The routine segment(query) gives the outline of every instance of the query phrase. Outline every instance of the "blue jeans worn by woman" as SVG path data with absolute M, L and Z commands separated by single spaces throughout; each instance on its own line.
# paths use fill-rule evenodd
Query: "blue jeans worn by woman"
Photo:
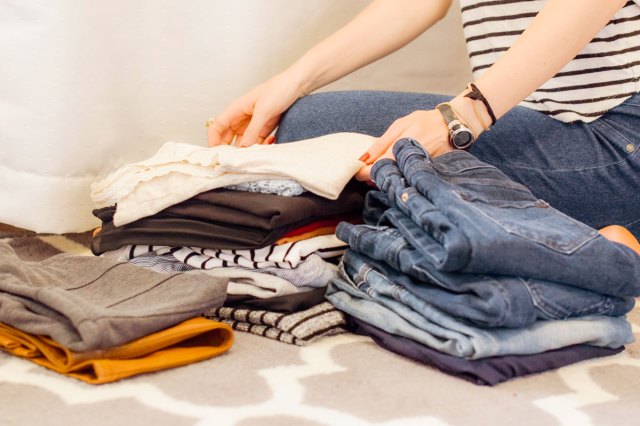
M 564 123 L 525 107 L 516 107 L 506 114 L 488 131 L 483 133 L 469 151 L 479 159 L 497 167 L 513 180 L 527 186 L 536 197 L 544 200 L 560 211 L 596 229 L 613 224 L 623 225 L 640 239 L 640 153 L 640 94 L 636 94 L 592 123 Z M 337 132 L 355 132 L 379 136 L 397 119 L 417 110 L 433 109 L 438 103 L 450 100 L 449 96 L 411 93 L 368 91 L 346 91 L 315 94 L 299 99 L 283 116 L 276 137 L 279 143 L 294 141 Z

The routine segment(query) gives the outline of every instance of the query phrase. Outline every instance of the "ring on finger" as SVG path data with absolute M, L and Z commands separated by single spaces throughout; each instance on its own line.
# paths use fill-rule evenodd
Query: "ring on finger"
M 211 117 L 206 120 L 205 127 L 208 128 L 213 125 L 214 125 L 216 130 L 220 131 L 224 129 L 221 128 L 222 125 L 218 122 L 217 123 L 216 117 Z

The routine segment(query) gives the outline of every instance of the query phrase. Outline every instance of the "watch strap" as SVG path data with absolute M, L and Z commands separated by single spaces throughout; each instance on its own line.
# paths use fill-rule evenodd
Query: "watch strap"
M 454 121 L 460 121 L 456 116 L 453 110 L 449 104 L 445 103 L 441 103 L 436 106 L 436 110 L 437 108 L 443 116 L 448 127 Z
M 475 134 L 456 114 L 451 105 L 447 103 L 440 103 L 436 107 L 442 115 L 449 129 L 449 143 L 452 148 L 457 149 L 467 149 L 475 140 Z M 470 141 L 469 141 L 463 145 L 458 144 L 453 140 L 462 132 L 468 132 L 471 137 Z

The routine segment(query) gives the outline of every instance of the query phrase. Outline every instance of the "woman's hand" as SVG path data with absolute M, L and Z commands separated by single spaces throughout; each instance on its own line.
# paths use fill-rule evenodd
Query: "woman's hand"
M 418 110 L 395 121 L 387 130 L 369 149 L 360 159 L 367 164 L 355 176 L 357 180 L 364 181 L 370 180 L 370 173 L 373 163 L 383 158 L 393 158 L 392 148 L 396 141 L 403 138 L 411 138 L 419 142 L 431 156 L 435 157 L 449 151 L 453 150 L 448 143 L 449 131 L 444 119 L 438 110 Z
M 299 91 L 291 76 L 283 73 L 277 75 L 263 83 L 233 102 L 218 116 L 207 121 L 209 146 L 215 146 L 224 144 L 230 145 L 236 137 L 236 145 L 245 147 L 255 144 L 271 143 L 274 138 L 267 138 L 272 131 L 277 127 L 282 113 L 292 105 L 303 93 Z

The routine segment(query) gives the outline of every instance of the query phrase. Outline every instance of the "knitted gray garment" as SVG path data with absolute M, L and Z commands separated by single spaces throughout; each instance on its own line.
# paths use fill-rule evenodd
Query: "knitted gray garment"
M 0 242 L 0 322 L 31 334 L 49 336 L 58 343 L 74 351 L 86 351 L 114 347 L 177 324 L 187 319 L 199 316 L 205 311 L 221 305 L 225 300 L 228 280 L 199 272 L 193 272 L 171 275 L 161 274 L 123 262 L 119 262 L 104 258 L 61 254 L 39 262 L 26 262 L 20 259 L 7 243 Z

